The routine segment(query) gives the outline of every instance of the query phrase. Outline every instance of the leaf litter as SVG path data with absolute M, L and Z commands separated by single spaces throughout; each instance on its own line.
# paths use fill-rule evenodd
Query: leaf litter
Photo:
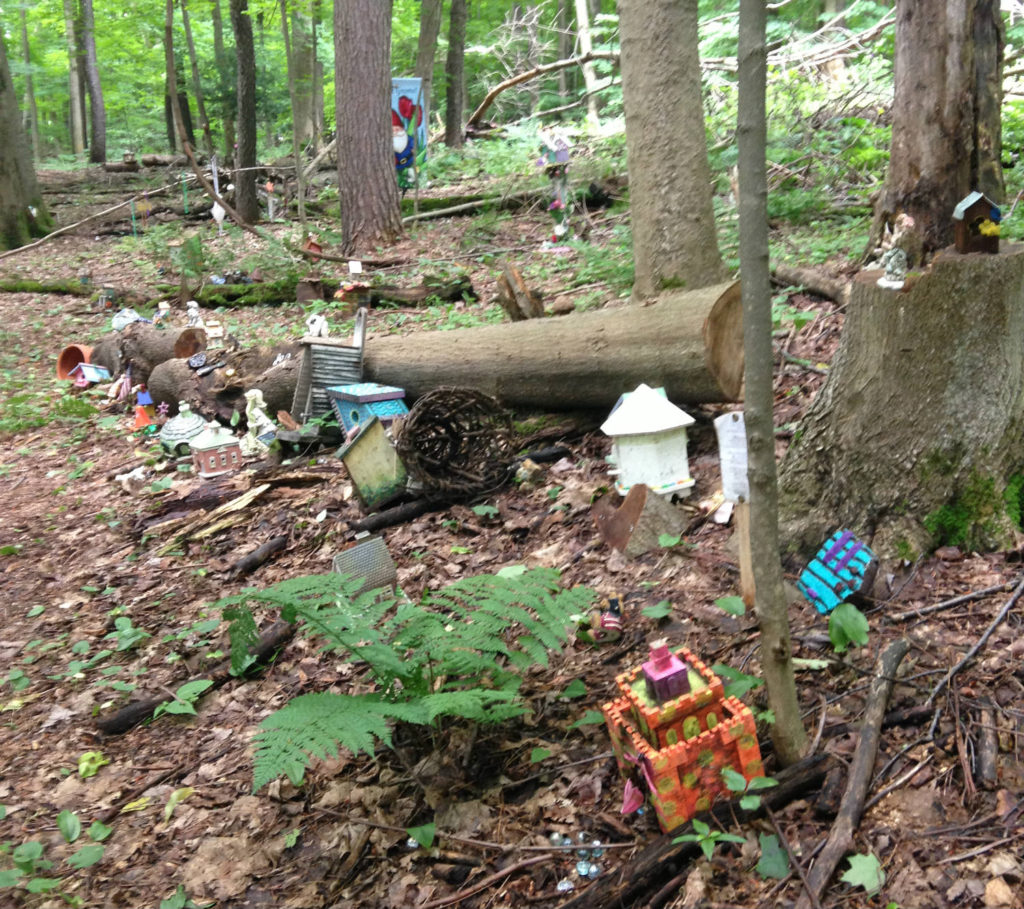
M 628 874 L 630 861 L 660 836 L 652 815 L 620 817 L 622 790 L 603 725 L 575 724 L 612 695 L 615 674 L 645 658 L 647 641 L 665 636 L 706 659 L 757 672 L 756 633 L 748 618 L 725 615 L 714 601 L 736 593 L 737 569 L 728 529 L 708 519 L 719 484 L 710 408 L 699 408 L 691 454 L 698 485 L 689 507 L 688 544 L 628 560 L 602 546 L 589 516 L 590 500 L 606 484 L 607 439 L 591 433 L 566 439 L 571 457 L 546 468 L 536 487 L 509 487 L 486 499 L 495 515 L 457 506 L 382 532 L 411 597 L 455 578 L 519 563 L 558 567 L 565 581 L 626 598 L 624 637 L 601 650 L 572 643 L 523 683 L 532 713 L 494 728 L 396 731 L 394 749 L 315 762 L 299 790 L 282 780 L 252 794 L 252 736 L 265 717 L 301 692 L 366 690 L 360 669 L 296 638 L 260 677 L 230 683 L 196 702 L 197 716 L 167 715 L 120 736 L 100 736 L 92 721 L 134 697 L 172 693 L 218 660 L 228 645 L 219 629 L 205 630 L 209 603 L 250 583 L 265 586 L 300 574 L 328 570 L 349 521 L 361 516 L 339 464 L 327 454 L 303 469 L 318 482 L 275 485 L 245 510 L 243 522 L 200 543 L 147 536 L 147 522 L 180 508 L 203 484 L 183 474 L 152 478 L 135 494 L 115 480 L 146 461 L 140 442 L 97 418 L 81 423 L 44 422 L 3 440 L 0 474 L 6 521 L 0 536 L 0 582 L 4 588 L 0 702 L 3 709 L 0 842 L 43 841 L 68 894 L 86 906 L 154 906 L 183 888 L 190 899 L 222 906 L 414 906 L 450 899 L 462 906 L 560 904 L 573 898 L 556 887 L 567 878 L 579 894 L 590 884 L 576 875 L 574 852 L 550 849 L 549 834 L 585 835 L 613 845 L 599 859 L 604 875 Z M 909 906 L 1020 906 L 1024 721 L 1017 612 L 953 683 L 959 711 L 946 710 L 930 742 L 920 724 L 886 730 L 872 791 L 892 790 L 867 810 L 857 832 L 858 853 L 876 858 L 885 880 L 878 899 Z M 971 646 L 1007 597 L 998 593 L 925 617 L 888 623 L 886 617 L 1017 578 L 1022 568 L 1018 552 L 954 558 L 947 554 L 920 562 L 891 599 L 868 611 L 869 642 L 834 660 L 822 618 L 795 596 L 790 613 L 798 656 L 830 662 L 798 680 L 810 727 L 824 716 L 822 748 L 842 750 L 841 730 L 856 728 L 875 654 L 894 636 L 908 633 L 916 644 L 890 706 L 894 711 L 921 704 L 936 681 Z M 0 294 L 6 350 L 3 368 L 19 370 L 47 408 L 59 397 L 49 367 L 63 339 L 98 337 L 101 319 L 61 296 Z M 747 906 L 800 896 L 797 877 L 764 880 L 752 870 L 760 851 L 720 844 L 711 863 L 697 862 L 665 905 L 697 905 L 703 900 Z M 153 277 L 107 242 L 71 236 L 5 261 L 5 274 L 72 279 L 86 261 L 105 283 L 145 287 Z M 832 304 L 797 293 L 789 302 L 821 314 L 789 338 L 790 352 L 815 364 L 830 361 L 843 320 Z M 85 872 L 64 865 L 75 850 L 56 828 L 61 810 L 112 827 L 102 859 Z M 796 422 L 823 377 L 789 362 L 777 372 L 777 425 Z M 983 707 L 998 727 L 998 781 L 992 789 L 964 786 Z M 775 815 L 803 862 L 828 833 L 829 821 L 798 800 Z M 396 254 L 439 258 L 456 245 L 463 223 L 440 220 L 418 230 Z M 290 538 L 285 550 L 247 579 L 233 579 L 227 570 L 241 554 L 282 531 Z M 255 340 L 270 321 L 303 324 L 302 308 L 231 311 L 235 331 Z M 543 233 L 545 219 L 525 217 L 494 245 L 517 246 L 523 227 Z M 436 824 L 432 848 L 410 847 L 409 828 Z M 474 283 L 487 300 L 494 269 L 471 262 Z M 540 850 L 543 859 L 505 877 L 495 873 L 529 855 L 524 846 Z M 80 756 L 92 752 L 107 760 L 88 778 L 78 774 Z M 586 686 L 580 698 L 558 697 L 576 679 Z M 836 877 L 831 892 L 855 894 Z M 763 707 L 762 689 L 744 698 Z M 29 679 L 19 690 L 14 669 Z

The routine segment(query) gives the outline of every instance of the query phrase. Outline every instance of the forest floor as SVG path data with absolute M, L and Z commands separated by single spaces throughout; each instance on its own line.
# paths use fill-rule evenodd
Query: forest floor
M 158 906 L 277 907 L 493 907 L 610 905 L 599 885 L 629 878 L 641 855 L 662 841 L 653 812 L 620 815 L 623 791 L 604 724 L 585 721 L 616 692 L 615 675 L 647 659 L 647 644 L 658 637 L 746 673 L 759 673 L 757 624 L 713 605 L 739 586 L 733 530 L 710 519 L 722 497 L 712 418 L 727 408 L 695 406 L 690 461 L 697 488 L 681 505 L 689 525 L 680 543 L 628 560 L 601 543 L 590 514 L 593 497 L 611 485 L 605 463 L 610 441 L 597 432 L 557 439 L 571 452 L 529 482 L 487 496 L 485 515 L 461 504 L 381 532 L 411 598 L 458 578 L 521 563 L 559 568 L 565 585 L 581 584 L 625 601 L 623 638 L 599 649 L 573 640 L 523 682 L 531 713 L 515 721 L 469 729 L 456 723 L 425 736 L 402 735 L 375 756 L 316 761 L 299 788 L 281 780 L 253 793 L 251 741 L 262 719 L 300 693 L 362 687 L 359 667 L 318 652 L 315 642 L 295 637 L 264 672 L 248 680 L 232 680 L 197 701 L 197 716 L 167 714 L 120 735 L 103 735 L 94 724 L 133 698 L 165 696 L 222 659 L 228 644 L 214 601 L 242 589 L 329 570 L 362 513 L 343 467 L 331 452 L 279 467 L 256 461 L 225 481 L 239 493 L 265 481 L 271 488 L 246 508 L 242 521 L 204 538 L 177 541 L 152 521 L 198 493 L 205 481 L 161 462 L 152 439 L 134 435 L 123 406 L 80 394 L 52 377 L 56 355 L 68 342 L 88 343 L 105 333 L 109 315 L 91 312 L 85 297 L 0 293 L 0 366 L 5 384 L 0 474 L 4 519 L 0 531 L 0 806 L 0 876 L 17 856 L 27 874 L 1 876 L 0 905 Z M 865 814 L 854 834 L 855 852 L 879 857 L 886 881 L 875 896 L 840 880 L 843 861 L 820 905 L 938 907 L 1024 906 L 1024 646 L 1019 605 L 933 702 L 942 712 L 920 710 L 946 673 L 978 641 L 1023 576 L 1020 551 L 979 555 L 945 550 L 908 568 L 887 598 L 868 605 L 869 644 L 837 656 L 829 643 L 827 623 L 792 586 L 800 566 L 786 566 L 795 649 L 804 662 L 797 681 L 806 725 L 818 748 L 850 764 L 878 656 L 897 637 L 911 641 L 887 709 L 896 721 L 884 729 Z M 799 875 L 765 880 L 756 871 L 759 835 L 774 832 L 765 819 L 731 829 L 745 844 L 720 843 L 711 856 L 667 863 L 628 904 L 657 907 L 751 907 L 793 904 L 803 892 Z M 128 287 L 154 300 L 159 259 L 89 227 L 0 261 L 0 278 L 73 279 L 88 269 L 94 283 Z M 844 317 L 831 302 L 794 293 L 788 305 L 812 316 L 779 339 L 776 425 L 791 430 L 823 381 Z M 492 248 L 524 265 L 558 256 L 540 249 L 551 223 L 541 209 L 495 220 L 463 261 L 481 300 L 404 322 L 404 331 L 494 317 Z M 811 793 L 775 810 L 775 821 L 800 865 L 808 866 L 833 823 Z M 287 305 L 220 312 L 229 332 L 246 345 L 286 333 L 299 338 L 308 309 Z M 466 218 L 422 222 L 388 256 L 434 261 L 458 255 L 475 223 Z M 606 843 L 595 881 L 579 876 L 575 853 L 550 845 L 552 832 Z M 115 201 L 58 192 L 62 177 L 51 176 L 46 189 L 64 224 Z M 229 571 L 238 558 L 279 534 L 288 537 L 285 550 L 244 579 Z M 238 259 L 258 251 L 258 241 L 233 231 L 221 239 L 208 221 L 199 227 L 206 246 Z M 80 870 L 67 860 L 94 837 L 104 837 L 102 859 Z M 438 839 L 431 849 L 411 847 L 407 828 L 435 820 Z M 598 248 L 611 231 L 611 216 L 596 211 L 588 241 Z M 373 310 L 367 343 L 394 326 L 394 314 Z M 927 615 L 921 609 L 981 589 L 985 594 Z M 777 771 L 763 722 L 759 726 L 768 774 Z M 564 287 L 552 269 L 545 290 L 550 303 Z M 133 486 L 115 478 L 141 466 L 145 480 Z M 763 711 L 763 689 L 753 689 L 744 699 Z M 74 827 L 62 810 L 76 813 L 83 831 L 73 844 Z M 978 759 L 994 758 L 994 776 L 983 777 Z M 86 399 L 100 406 L 96 414 L 81 412 Z

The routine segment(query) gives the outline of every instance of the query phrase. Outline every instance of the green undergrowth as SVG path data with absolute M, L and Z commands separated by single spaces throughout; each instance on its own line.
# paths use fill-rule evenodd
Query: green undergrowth
M 232 672 L 244 673 L 257 637 L 252 605 L 272 609 L 287 620 L 297 622 L 302 633 L 317 639 L 322 649 L 367 666 L 375 690 L 357 695 L 314 692 L 298 696 L 263 722 L 255 746 L 254 791 L 282 774 L 299 784 L 312 757 L 335 755 L 339 746 L 372 755 L 377 743 L 390 744 L 392 723 L 403 722 L 434 728 L 444 721 L 501 722 L 528 711 L 518 694 L 525 673 L 535 666 L 547 666 L 549 650 L 563 645 L 575 614 L 585 613 L 597 595 L 585 588 L 562 589 L 552 568 L 520 572 L 465 578 L 415 603 L 386 591 L 357 592 L 363 581 L 335 574 L 309 576 L 288 580 L 263 590 L 250 589 L 216 602 L 230 621 Z

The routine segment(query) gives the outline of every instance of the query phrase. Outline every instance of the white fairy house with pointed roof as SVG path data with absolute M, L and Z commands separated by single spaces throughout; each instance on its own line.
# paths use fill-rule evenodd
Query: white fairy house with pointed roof
M 660 495 L 688 495 L 695 481 L 690 475 L 687 452 L 687 427 L 695 422 L 694 418 L 669 401 L 662 393 L 642 383 L 634 392 L 623 396 L 600 430 L 614 439 L 611 458 L 614 466 L 610 472 L 616 476 L 615 487 L 624 496 L 633 485 L 641 483 Z

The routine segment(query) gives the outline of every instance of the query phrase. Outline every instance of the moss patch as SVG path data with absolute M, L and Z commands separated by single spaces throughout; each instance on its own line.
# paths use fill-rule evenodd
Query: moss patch
M 1020 495 L 1024 478 L 1015 478 L 1001 490 L 997 490 L 996 478 L 975 473 L 964 487 L 945 504 L 924 518 L 923 525 L 934 538 L 937 546 L 950 545 L 974 551 L 989 551 L 1002 545 L 1006 538 L 1010 519 L 1016 524 L 1020 521 Z

